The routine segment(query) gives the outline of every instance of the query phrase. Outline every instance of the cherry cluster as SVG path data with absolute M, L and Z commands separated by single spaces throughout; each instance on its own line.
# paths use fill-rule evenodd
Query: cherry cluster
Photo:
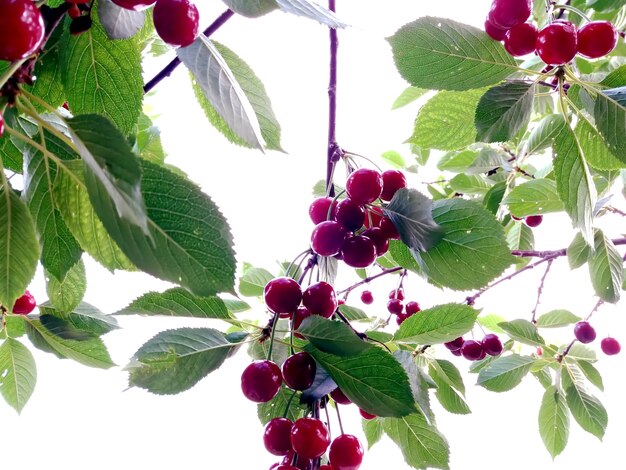
M 514 56 L 521 56 L 534 52 L 548 65 L 556 66 L 563 65 L 571 61 L 577 53 L 586 58 L 593 59 L 603 57 L 613 50 L 617 42 L 617 33 L 613 25 L 607 21 L 592 21 L 587 23 L 579 29 L 572 22 L 559 19 L 553 21 L 539 30 L 533 23 L 527 22 L 531 14 L 532 8 L 532 0 L 494 0 L 485 23 L 485 30 L 489 36 L 498 41 L 504 41 L 504 46 L 508 53 Z
M 389 313 L 396 316 L 397 325 L 400 325 L 409 317 L 421 311 L 419 304 L 415 301 L 408 301 L 405 306 L 404 301 L 405 299 L 404 290 L 400 287 L 389 292 L 389 299 L 387 303 L 387 309 Z M 364 304 L 369 305 L 373 303 L 374 299 L 372 292 L 368 290 L 366 290 L 361 293 L 361 300 Z
M 483 359 L 488 355 L 493 356 L 497 356 L 501 354 L 503 350 L 503 345 L 499 338 L 496 334 L 486 334 L 481 341 L 471 340 L 465 340 L 463 337 L 459 337 L 452 341 L 444 343 L 444 346 L 456 356 L 462 356 L 466 359 L 472 361 L 478 361 Z
M 130 10 L 143 10 L 153 5 L 153 20 L 156 31 L 163 41 L 175 47 L 182 47 L 190 45 L 198 36 L 199 18 L 199 13 L 194 3 L 189 0 L 112 0 L 120 7 Z
M 596 338 L 597 335 L 595 330 L 588 321 L 580 321 L 574 325 L 574 336 L 580 343 L 587 344 L 593 342 Z M 609 336 L 601 340 L 601 350 L 608 355 L 617 355 L 621 350 L 621 346 L 617 339 Z
M 314 252 L 322 256 L 334 256 L 342 260 L 349 266 L 356 268 L 364 268 L 373 264 L 377 257 L 387 253 L 390 239 L 399 239 L 400 237 L 392 221 L 383 215 L 379 206 L 370 205 L 379 198 L 385 202 L 390 202 L 397 190 L 408 186 L 403 172 L 396 170 L 388 170 L 382 173 L 368 168 L 362 168 L 350 173 L 346 183 L 347 198 L 338 202 L 335 198 L 327 197 L 319 198 L 313 201 L 309 209 L 310 219 L 316 224 L 311 236 L 311 246 Z

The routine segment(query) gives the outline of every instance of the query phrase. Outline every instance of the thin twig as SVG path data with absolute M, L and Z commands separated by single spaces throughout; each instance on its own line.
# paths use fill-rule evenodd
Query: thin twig
M 345 298 L 353 290 L 359 286 L 366 284 L 376 279 L 385 275 L 394 273 L 402 270 L 406 268 L 399 266 L 397 267 L 391 268 L 383 270 L 382 272 L 372 276 L 367 277 L 361 281 L 360 281 L 345 289 L 338 292 L 337 291 L 337 295 L 345 294 Z
M 536 313 L 538 309 L 543 291 L 546 278 L 554 261 L 554 258 L 551 258 L 547 263 L 546 269 L 542 277 L 538 288 L 537 295 L 536 303 L 532 311 L 532 316 L 531 321 L 534 325 L 537 323 L 536 318 Z

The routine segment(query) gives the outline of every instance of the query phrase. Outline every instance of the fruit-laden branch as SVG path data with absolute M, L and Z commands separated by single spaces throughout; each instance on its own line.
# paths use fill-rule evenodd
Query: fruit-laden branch
M 177 57 L 169 63 L 150 80 L 144 85 L 144 93 L 148 93 L 160 82 L 165 78 L 171 75 L 173 72 L 181 63 L 180 59 Z M 204 36 L 209 37 L 230 19 L 234 14 L 233 10 L 228 9 L 218 17 L 208 28 L 203 31 Z

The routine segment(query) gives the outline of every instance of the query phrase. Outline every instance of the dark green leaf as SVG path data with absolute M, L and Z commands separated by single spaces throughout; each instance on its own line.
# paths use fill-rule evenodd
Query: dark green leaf
M 18 341 L 12 338 L 9 338 L 4 340 L 0 346 L 0 371 L 2 371 L 0 378 L 0 392 L 7 403 L 19 413 L 20 413 L 32 394 L 34 390 L 37 378 L 37 373 L 35 361 L 33 355 L 27 348 Z
M 604 170 L 614 170 L 626 167 L 626 156 L 621 161 L 612 154 L 599 132 L 592 123 L 588 120 L 584 114 L 580 115 L 575 131 L 583 153 L 588 164 L 595 169 Z
M 477 28 L 443 18 L 423 17 L 413 22 L 405 25 L 390 38 L 394 60 L 401 75 L 413 86 L 430 89 L 465 90 L 483 87 L 497 83 L 517 70 L 516 62 L 504 49 L 501 44 L 493 40 L 485 33 Z
M 240 347 L 241 343 L 231 341 L 228 336 L 217 330 L 208 328 L 179 328 L 181 329 L 163 331 L 152 338 L 141 347 L 134 355 L 130 363 L 126 368 L 130 374 L 129 381 L 130 385 L 146 389 L 155 394 L 175 394 L 189 389 L 211 372 L 219 368 L 228 357 Z
M 342 322 L 329 320 L 317 315 L 312 315 L 304 320 L 297 330 L 318 349 L 324 352 L 334 354 L 340 356 L 351 356 L 359 354 L 371 348 L 373 346 L 359 337 L 352 328 Z
M 605 236 L 601 230 L 596 229 L 594 237 L 594 250 L 589 259 L 589 271 L 592 285 L 597 296 L 603 300 L 610 303 L 615 303 L 620 299 L 624 270 L 622 257 L 611 240 Z
M 438 243 L 442 236 L 442 230 L 433 219 L 432 212 L 432 200 L 424 196 L 416 190 L 404 188 L 400 188 L 394 195 L 391 201 L 383 210 L 384 215 L 391 220 L 400 234 L 402 241 L 410 248 L 419 251 L 426 251 L 430 249 Z
M 498 182 L 488 190 L 483 199 L 483 204 L 487 210 L 489 210 L 492 214 L 496 215 L 499 209 L 503 199 L 505 193 L 507 189 L 507 186 L 505 182 Z
M 545 346 L 545 340 L 537 333 L 537 326 L 526 320 L 522 319 L 517 319 L 512 321 L 499 323 L 499 325 L 511 338 L 524 344 L 527 344 L 533 346 Z
M 566 124 L 564 117 L 560 114 L 552 114 L 543 118 L 533 130 L 525 144 L 524 151 L 525 154 L 530 155 L 540 152 L 552 146 L 555 139 L 563 130 Z
M 563 203 L 559 198 L 556 185 L 554 181 L 543 178 L 529 181 L 513 188 L 509 194 L 504 199 L 502 203 L 508 205 L 510 212 L 517 217 L 524 217 L 530 215 L 543 214 L 553 212 L 558 212 L 564 209 Z
M 267 424 L 271 419 L 279 417 L 285 417 L 289 419 L 293 422 L 304 415 L 306 408 L 300 404 L 297 395 L 292 401 L 285 416 L 285 411 L 290 400 L 290 399 L 295 392 L 283 385 L 276 396 L 272 400 L 257 405 L 257 415 L 262 425 Z
M 520 384 L 525 375 L 529 372 L 532 365 L 535 360 L 531 357 L 513 354 L 504 356 L 496 358 L 480 371 L 478 377 L 477 384 L 491 391 L 498 392 L 503 392 L 511 390 Z
M 593 111 L 597 128 L 604 138 L 606 143 L 613 154 L 623 160 L 626 160 L 626 86 L 621 88 L 609 89 L 597 94 Z
M 26 89 L 54 108 L 61 106 L 65 100 L 62 78 L 62 71 L 59 58 L 60 54 L 60 39 L 62 36 L 63 28 L 58 27 L 54 30 L 49 38 L 46 42 L 44 50 L 38 55 L 33 76 L 37 77 L 32 88 L 26 86 Z M 44 110 L 34 102 L 32 104 L 42 112 Z
M 263 296 L 265 285 L 275 277 L 268 271 L 262 268 L 251 267 L 244 273 L 239 282 L 239 291 L 243 296 L 252 297 L 259 297 Z
M 553 310 L 542 315 L 537 318 L 536 326 L 539 328 L 556 328 L 573 324 L 582 320 L 581 318 L 569 311 L 560 309 L 558 310 Z
M 580 233 L 577 233 L 571 243 L 567 249 L 568 262 L 571 270 L 575 269 L 585 264 L 589 259 L 592 253 L 589 245 L 585 241 Z
M 399 342 L 411 344 L 437 344 L 447 342 L 461 336 L 471 330 L 474 325 L 479 312 L 468 305 L 449 303 L 424 310 L 417 314 L 411 316 L 405 320 L 395 334 L 393 339 Z
M 565 399 L 560 389 L 554 386 L 550 386 L 546 390 L 543 397 L 539 412 L 539 431 L 545 446 L 553 458 L 560 454 L 566 446 L 569 438 L 569 411 Z
M 0 159 L 4 168 L 17 173 L 22 173 L 23 169 L 23 150 L 17 146 L 22 144 L 22 142 L 16 138 L 12 138 L 8 135 L 5 135 L 4 138 L 0 138 Z M 11 128 L 19 132 L 22 132 L 19 125 L 18 114 L 15 108 L 7 107 L 3 112 L 3 117 L 6 125 Z
M 322 352 L 310 346 L 305 348 L 329 374 L 347 397 L 358 406 L 368 412 L 380 417 L 391 416 L 398 417 L 407 415 L 415 411 L 414 400 L 406 373 L 396 359 L 388 353 L 378 348 L 371 348 L 357 356 L 342 357 Z
M 119 328 L 117 321 L 112 315 L 106 315 L 95 307 L 87 303 L 82 302 L 70 312 L 65 312 L 57 309 L 50 303 L 47 302 L 39 306 L 42 324 L 51 332 L 66 339 L 75 339 L 73 338 L 64 336 L 64 332 L 71 336 L 76 329 L 87 333 L 92 336 L 100 336 Z M 44 317 L 52 317 L 60 321 L 53 324 L 58 328 L 53 332 L 44 319 Z
M 534 84 L 521 81 L 509 81 L 488 90 L 481 98 L 476 109 L 475 122 L 477 133 L 476 140 L 484 142 L 503 142 L 511 140 L 519 131 L 527 125 L 531 117 L 535 88 Z

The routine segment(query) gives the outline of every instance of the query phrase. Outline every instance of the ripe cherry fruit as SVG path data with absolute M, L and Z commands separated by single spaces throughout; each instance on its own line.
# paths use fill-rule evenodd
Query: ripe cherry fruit
M 263 439 L 265 447 L 271 454 L 278 456 L 287 455 L 291 449 L 290 433 L 293 425 L 292 421 L 286 418 L 282 418 L 278 417 L 271 420 L 267 423 L 265 427 Z
M 457 337 L 457 338 L 449 342 L 444 343 L 444 346 L 449 350 L 453 352 L 458 351 L 460 350 L 463 345 L 465 341 L 463 337 Z
M 369 266 L 375 262 L 377 255 L 375 243 L 369 238 L 364 236 L 354 235 L 346 238 L 342 244 L 341 251 L 343 261 L 349 266 L 356 268 L 364 268 Z
M 591 325 L 591 324 L 585 321 L 577 322 L 574 328 L 574 334 L 577 340 L 584 344 L 586 344 L 594 341 L 596 337 L 596 333 L 595 329 Z
M 45 30 L 44 22 L 39 10 L 33 1 L 29 0 L 2 0 L 0 3 L 0 60 L 15 61 L 27 58 L 38 50 L 42 43 L 44 38 Z
M 525 217 L 524 221 L 525 221 L 526 225 L 532 228 L 539 226 L 542 222 L 543 218 L 543 215 L 532 215 Z
M 244 396 L 254 402 L 260 403 L 270 401 L 278 392 L 282 383 L 282 376 L 280 368 L 274 362 L 267 360 L 259 360 L 253 362 L 246 367 L 241 377 L 241 386 Z
M 329 284 L 323 281 L 310 285 L 304 292 L 302 298 L 303 305 L 313 314 L 319 315 L 326 318 L 330 318 L 334 313 L 338 306 L 338 304 L 334 288 Z
M 371 291 L 367 290 L 361 293 L 361 300 L 364 304 L 369 305 L 373 303 L 374 299 Z
M 531 0 L 494 0 L 491 7 L 488 17 L 488 21 L 493 25 L 498 28 L 506 30 L 525 22 L 530 16 L 532 9 L 532 4 Z
M 621 346 L 619 342 L 615 338 L 611 337 L 605 337 L 601 342 L 601 348 L 604 353 L 608 355 L 614 355 L 618 354 L 621 350 Z
M 313 230 L 311 237 L 311 246 L 313 250 L 316 253 L 322 256 L 333 256 L 339 253 L 346 235 L 345 229 L 337 221 L 326 221 L 318 224 Z
M 379 227 L 372 227 L 365 230 L 360 234 L 363 236 L 369 238 L 374 242 L 375 247 L 377 256 L 382 256 L 388 251 L 389 247 L 389 240 L 384 233 Z
M 482 347 L 485 353 L 491 356 L 497 356 L 503 352 L 503 346 L 499 338 L 496 334 L 488 334 L 484 336 L 481 342 Z
M 572 22 L 558 20 L 544 27 L 538 34 L 536 44 L 536 51 L 540 58 L 548 65 L 563 65 L 571 61 L 576 54 L 578 41 L 576 27 Z
M 330 394 L 330 396 L 336 403 L 345 405 L 350 404 L 353 402 L 342 392 L 340 388 L 335 388 Z
M 198 34 L 199 14 L 196 6 L 190 0 L 158 0 L 155 5 L 153 11 L 154 28 L 163 41 L 175 47 L 180 46 L 182 47 L 190 45 L 196 38 Z
M 342 434 L 333 440 L 330 446 L 329 457 L 333 470 L 357 470 L 360 466 L 362 462 L 364 453 L 362 445 L 356 436 L 346 434 Z
M 316 198 L 310 205 L 309 208 L 309 215 L 314 224 L 318 224 L 327 220 L 333 220 L 335 216 L 337 205 L 333 198 L 327 197 Z
M 347 198 L 337 204 L 336 214 L 335 219 L 349 232 L 353 232 L 362 227 L 365 219 L 365 211 L 363 207 L 351 199 Z
M 351 173 L 346 182 L 346 190 L 349 198 L 361 205 L 368 204 L 377 199 L 381 194 L 383 187 L 383 181 L 381 175 L 375 170 L 365 168 L 361 168 Z
M 580 28 L 578 32 L 578 53 L 587 58 L 593 59 L 605 56 L 615 48 L 617 41 L 617 33 L 613 25 L 608 21 L 592 21 Z
M 299 305 L 302 299 L 302 293 L 300 285 L 294 279 L 287 277 L 279 277 L 271 280 L 267 283 L 264 289 L 264 298 L 267 308 L 275 313 L 284 314 L 293 312 Z
M 392 314 L 398 315 L 402 314 L 404 307 L 404 306 L 401 300 L 397 298 L 390 298 L 387 304 L 387 310 Z
M 34 310 L 36 306 L 36 302 L 34 296 L 27 290 L 23 295 L 16 300 L 12 309 L 12 313 L 22 315 L 26 315 L 30 313 Z
M 412 315 L 421 311 L 421 309 L 419 305 L 416 301 L 410 301 L 406 304 L 405 309 L 405 311 L 408 316 Z
M 315 378 L 316 370 L 316 363 L 312 356 L 306 352 L 299 352 L 288 357 L 283 364 L 282 371 L 283 379 L 287 386 L 294 390 L 300 391 L 305 390 L 311 386 Z
M 359 407 L 359 412 L 362 418 L 367 420 L 371 420 L 377 417 L 375 414 L 371 414 L 360 408 Z
M 380 196 L 381 200 L 386 201 L 391 201 L 394 195 L 399 189 L 407 187 L 407 183 L 405 175 L 401 171 L 397 170 L 388 170 L 383 172 L 381 176 L 383 183 L 382 191 Z
M 294 451 L 300 457 L 313 459 L 322 456 L 326 451 L 330 443 L 330 435 L 328 430 L 322 421 L 318 419 L 305 417 L 297 420 L 294 424 L 291 431 L 291 444 Z
M 485 353 L 481 344 L 474 340 L 465 340 L 460 350 L 463 357 L 467 359 L 472 361 L 476 361 L 481 359 Z
M 505 29 L 501 29 L 492 24 L 488 19 L 486 19 L 484 25 L 485 32 L 493 39 L 496 41 L 500 41 L 504 40 L 507 30 Z
M 535 51 L 538 30 L 536 26 L 530 23 L 523 23 L 512 28 L 507 32 L 504 41 L 504 46 L 508 53 L 514 56 L 522 56 L 531 53 Z

